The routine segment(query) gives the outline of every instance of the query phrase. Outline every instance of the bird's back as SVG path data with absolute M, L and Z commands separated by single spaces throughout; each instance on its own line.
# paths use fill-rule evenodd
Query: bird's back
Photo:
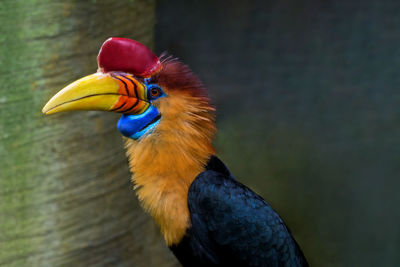
M 234 179 L 223 163 L 217 158 L 212 156 L 204 172 L 200 173 L 193 182 L 189 190 L 188 203 L 192 224 L 182 241 L 177 245 L 172 246 L 171 249 L 184 266 L 308 266 L 306 259 L 287 227 L 279 216 L 266 201 L 248 188 Z

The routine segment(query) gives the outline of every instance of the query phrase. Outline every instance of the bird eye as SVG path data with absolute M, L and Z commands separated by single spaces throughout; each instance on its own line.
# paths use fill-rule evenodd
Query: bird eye
M 156 97 L 160 95 L 160 90 L 157 88 L 152 88 L 150 91 L 152 97 Z
M 161 96 L 162 96 L 162 90 L 159 86 L 155 85 L 151 85 L 148 91 L 148 98 L 152 100 L 153 100 Z

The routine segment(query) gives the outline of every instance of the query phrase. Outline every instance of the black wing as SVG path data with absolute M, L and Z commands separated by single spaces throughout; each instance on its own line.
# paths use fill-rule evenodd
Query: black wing
M 225 165 L 217 157 L 212 157 L 205 171 L 198 175 L 190 187 L 188 201 L 192 222 L 192 226 L 189 232 L 193 243 L 197 244 L 198 254 L 202 254 L 202 258 L 207 257 L 211 265 L 232 266 L 308 266 L 302 252 L 283 221 L 267 202 L 244 185 L 233 179 Z

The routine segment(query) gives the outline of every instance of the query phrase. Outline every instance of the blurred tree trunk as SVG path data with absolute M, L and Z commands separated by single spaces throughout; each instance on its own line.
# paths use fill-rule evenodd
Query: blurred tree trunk
M 172 266 L 177 263 L 168 251 L 151 219 L 143 213 L 137 202 L 131 183 L 122 141 L 116 129 L 118 115 L 95 112 L 79 112 L 46 117 L 41 114 L 42 107 L 51 96 L 68 83 L 78 78 L 96 71 L 96 56 L 101 43 L 110 36 L 131 37 L 152 46 L 155 15 L 155 1 L 134 0 L 118 1 L 87 1 L 69 0 L 65 1 L 7 0 L 0 3 L 0 265 L 15 266 L 100 266 L 104 265 L 133 266 Z

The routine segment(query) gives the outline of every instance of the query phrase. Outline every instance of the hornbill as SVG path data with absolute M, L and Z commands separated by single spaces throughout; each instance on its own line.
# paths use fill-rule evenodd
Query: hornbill
M 212 142 L 216 129 L 214 122 L 215 110 L 211 105 L 206 89 L 189 68 L 178 60 L 169 56 L 157 57 L 149 48 L 134 40 L 123 38 L 110 38 L 104 42 L 97 57 L 98 71 L 70 84 L 50 99 L 43 109 L 43 113 L 47 114 L 75 110 L 98 110 L 120 112 L 122 116 L 116 126 L 125 138 L 126 147 L 135 190 L 144 209 L 150 213 L 160 227 L 166 243 L 183 266 L 308 266 L 306 259 L 284 222 L 265 200 L 235 179 L 227 168 L 215 155 Z

